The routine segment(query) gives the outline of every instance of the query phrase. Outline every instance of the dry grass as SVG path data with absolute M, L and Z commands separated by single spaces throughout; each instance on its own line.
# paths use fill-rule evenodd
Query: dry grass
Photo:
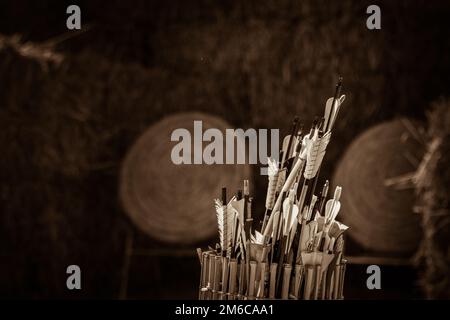
M 418 198 L 417 211 L 421 213 L 424 233 L 421 245 L 416 257 L 416 263 L 421 270 L 421 284 L 428 298 L 433 299 L 450 299 L 450 249 L 449 245 L 450 239 L 450 201 L 449 192 L 450 174 L 448 167 L 450 160 L 450 100 L 443 99 L 432 104 L 432 110 L 429 114 L 428 148 L 416 176 L 416 189 Z

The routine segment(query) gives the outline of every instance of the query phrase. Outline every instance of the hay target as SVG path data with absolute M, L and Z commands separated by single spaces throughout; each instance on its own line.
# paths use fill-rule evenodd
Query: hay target
M 213 199 L 219 197 L 221 189 L 224 185 L 232 191 L 242 187 L 242 179 L 249 179 L 251 172 L 249 165 L 217 165 L 174 164 L 171 159 L 171 152 L 177 141 L 171 142 L 171 134 L 175 129 L 186 128 L 194 138 L 194 120 L 202 120 L 203 131 L 209 128 L 218 128 L 225 136 L 225 129 L 233 127 L 220 118 L 202 113 L 179 113 L 167 117 L 147 129 L 138 139 L 129 151 L 123 163 L 120 184 L 120 195 L 123 206 L 126 212 L 137 227 L 149 235 L 161 241 L 173 243 L 193 243 L 207 239 L 216 234 L 217 230 Z M 191 150 L 194 150 L 194 139 L 191 139 Z
M 365 248 L 374 251 L 386 253 L 398 253 L 406 256 L 412 254 L 417 247 L 421 236 L 420 220 L 418 215 L 413 212 L 414 192 L 412 185 L 400 187 L 395 185 L 388 186 L 386 182 L 390 179 L 414 172 L 417 166 L 413 159 L 421 160 L 424 150 L 424 146 L 410 134 L 405 125 L 407 119 L 400 119 L 380 124 L 367 130 L 354 140 L 345 153 L 334 174 L 333 183 L 342 186 L 346 196 L 342 198 L 342 221 L 350 226 L 349 235 Z

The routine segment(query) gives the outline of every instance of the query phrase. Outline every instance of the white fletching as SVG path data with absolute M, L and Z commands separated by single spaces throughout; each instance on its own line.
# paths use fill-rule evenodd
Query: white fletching
M 260 232 L 256 231 L 255 230 L 255 235 L 253 236 L 252 234 L 251 237 L 252 243 L 261 244 L 265 243 L 264 242 L 264 237 Z
M 311 139 L 310 134 L 306 135 L 305 135 L 302 141 L 302 146 L 300 151 L 300 155 L 299 157 L 304 160 L 307 159 L 308 151 L 309 153 L 309 148 L 311 143 Z
M 306 164 L 304 172 L 304 175 L 305 179 L 311 179 L 313 172 L 314 167 L 320 143 L 320 141 L 318 137 L 318 130 L 315 130 L 313 135 L 309 141 L 307 146 L 306 155 Z
M 231 246 L 231 241 L 233 232 L 232 228 L 234 219 L 234 216 L 232 208 L 229 210 L 223 205 L 221 200 L 217 199 L 215 201 L 216 216 L 217 216 L 220 245 L 223 251 L 228 251 Z
M 312 137 L 309 142 L 307 153 L 306 161 L 306 165 L 304 173 L 304 178 L 307 179 L 312 179 L 314 176 L 314 169 L 318 152 L 320 144 L 320 141 L 318 135 L 318 130 L 316 129 Z
M 332 109 L 333 99 L 335 98 L 331 97 L 326 102 L 325 110 L 324 115 L 324 122 L 323 127 L 326 128 L 328 128 L 327 127 L 330 117 Z
M 269 177 L 276 175 L 278 172 L 278 164 L 276 160 L 274 159 L 269 157 L 268 160 L 268 173 Z
M 317 129 L 315 133 L 311 141 L 311 142 L 307 156 L 307 161 L 305 170 L 304 175 L 305 179 L 311 179 L 315 177 L 317 173 L 325 154 L 327 146 L 330 140 L 331 133 L 327 132 L 322 138 L 318 138 Z
M 344 95 L 341 96 L 341 97 L 337 99 L 330 115 L 328 128 L 327 131 L 331 131 L 333 127 L 339 111 L 340 109 L 340 107 L 344 101 L 346 96 Z
M 278 182 L 279 171 L 278 168 L 278 164 L 275 159 L 269 158 L 268 159 L 268 185 L 266 199 L 266 208 L 268 209 L 272 209 L 275 201 L 275 197 L 276 189 Z
M 290 222 L 289 223 L 288 229 L 287 227 L 286 229 L 287 225 L 286 223 L 285 230 L 285 234 L 286 234 L 291 230 L 295 223 L 298 223 L 297 216 L 298 218 L 298 212 L 299 210 L 297 205 L 293 204 L 292 206 L 292 210 L 290 216 L 286 221 Z
M 339 212 L 341 205 L 339 201 L 340 200 L 331 199 L 327 201 L 325 209 L 325 225 L 329 227 L 336 217 Z

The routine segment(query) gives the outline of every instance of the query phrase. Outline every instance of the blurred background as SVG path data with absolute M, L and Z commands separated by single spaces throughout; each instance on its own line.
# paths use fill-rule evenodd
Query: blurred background
M 177 210 L 190 211 L 200 202 L 210 201 L 211 211 L 192 212 L 206 219 L 214 218 L 213 199 L 221 194 L 217 182 L 232 176 L 251 179 L 257 215 L 263 213 L 267 177 L 261 176 L 257 165 L 228 169 L 216 167 L 217 180 L 201 170 L 173 173 L 170 161 L 162 161 L 167 147 L 158 145 L 170 125 L 165 118 L 182 113 L 188 118 L 197 117 L 232 128 L 280 128 L 282 137 L 288 133 L 293 117 L 297 114 L 308 128 L 316 115 L 321 116 L 327 98 L 332 97 L 338 74 L 344 77 L 343 93 L 347 95 L 321 170 L 321 184 L 327 178 L 344 187 L 342 216 L 353 230 L 346 244 L 350 264 L 347 271 L 345 297 L 350 299 L 449 298 L 449 276 L 448 147 L 450 79 L 450 29 L 448 23 L 450 5 L 448 1 L 286 1 L 219 1 L 205 0 L 183 1 L 0 1 L 0 199 L 0 298 L 196 299 L 200 268 L 194 248 L 215 244 L 217 236 L 177 219 Z M 66 266 L 78 264 L 82 271 L 82 291 L 69 291 L 66 287 Z M 368 291 L 366 268 L 371 263 L 382 265 L 382 290 Z M 81 6 L 81 31 L 71 31 L 66 29 L 66 7 L 72 3 Z M 381 30 L 366 29 L 367 8 L 372 3 L 381 7 Z M 151 200 L 139 219 L 132 207 L 129 192 Z M 139 179 L 143 189 L 123 191 L 128 179 Z M 172 202 L 155 189 L 181 196 Z M 163 179 L 161 189 L 149 182 Z M 166 230 L 178 230 L 171 237 Z M 369 129 L 381 125 L 377 132 Z

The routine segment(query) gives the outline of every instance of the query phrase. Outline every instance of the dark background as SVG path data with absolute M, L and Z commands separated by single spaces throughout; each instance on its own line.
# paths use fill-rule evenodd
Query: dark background
M 24 57 L 9 47 L 0 50 L 0 169 L 0 297 L 8 298 L 196 298 L 200 265 L 191 246 L 166 245 L 138 231 L 123 212 L 117 194 L 120 165 L 128 149 L 143 130 L 167 114 L 188 110 L 203 111 L 221 116 L 236 127 L 271 128 L 288 128 L 294 114 L 300 114 L 305 123 L 310 123 L 315 115 L 321 113 L 326 98 L 332 96 L 337 75 L 342 75 L 347 98 L 321 176 L 330 177 L 335 164 L 350 141 L 367 126 L 400 116 L 407 116 L 423 120 L 429 103 L 450 92 L 449 26 L 450 4 L 446 1 L 96 1 L 10 1 L 0 0 L 0 33 L 4 36 L 20 35 L 22 40 L 34 42 L 63 54 L 64 62 L 58 65 Z M 347 275 L 347 298 L 402 298 L 421 297 L 413 270 L 408 267 L 384 267 L 383 290 L 373 293 L 365 290 L 365 266 L 351 266 Z M 82 12 L 82 33 L 66 39 L 73 32 L 66 29 L 66 6 L 78 3 Z M 82 291 L 67 291 L 65 268 L 76 263 L 82 268 Z M 366 28 L 366 7 L 377 3 L 382 9 L 382 30 L 371 31 Z M 126 243 L 132 241 L 136 253 L 129 262 L 128 283 L 125 295 L 124 274 Z M 266 183 L 254 168 L 256 188 L 263 189 Z M 210 239 L 197 245 L 204 247 L 214 241 Z

